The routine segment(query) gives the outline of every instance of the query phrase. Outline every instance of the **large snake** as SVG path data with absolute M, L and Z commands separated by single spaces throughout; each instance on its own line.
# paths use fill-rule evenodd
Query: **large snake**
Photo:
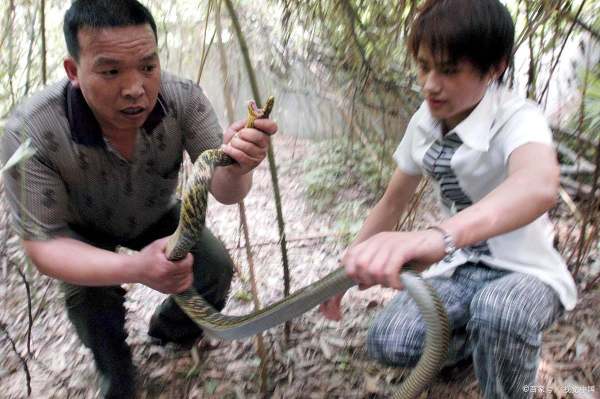
M 173 296 L 176 302 L 189 317 L 209 335 L 224 339 L 237 339 L 253 335 L 291 319 L 311 309 L 337 293 L 342 292 L 357 284 L 345 274 L 345 269 L 341 267 L 321 279 L 283 299 L 251 314 L 236 316 L 229 316 L 221 314 L 208 303 L 192 288 Z M 416 397 L 435 377 L 447 355 L 449 336 L 449 331 L 447 315 L 444 307 L 433 288 L 418 276 L 409 271 L 403 271 L 400 276 L 401 281 L 410 296 L 415 300 L 426 326 L 426 335 L 423 353 L 418 363 L 394 394 L 394 398 L 408 399 Z M 169 260 L 183 259 L 196 242 L 205 225 L 205 217 L 208 191 L 215 167 L 230 165 L 236 162 L 219 148 L 203 152 L 194 163 L 192 175 L 188 181 L 183 196 L 179 225 L 168 241 L 166 253 Z M 255 118 L 267 118 L 274 104 L 274 98 L 270 96 L 264 109 L 259 109 L 253 101 L 249 102 L 246 127 L 253 127 Z

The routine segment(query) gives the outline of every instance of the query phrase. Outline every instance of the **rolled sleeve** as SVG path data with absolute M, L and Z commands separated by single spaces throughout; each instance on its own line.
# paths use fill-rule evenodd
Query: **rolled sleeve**
M 415 134 L 417 133 L 413 117 L 407 128 L 403 137 L 400 143 L 394 152 L 393 157 L 399 169 L 408 174 L 414 176 L 418 176 L 422 174 L 420 165 L 415 161 L 413 143 Z
M 551 130 L 544 115 L 539 108 L 531 103 L 516 112 L 502 131 L 503 135 L 499 141 L 502 147 L 502 153 L 505 164 L 514 150 L 527 143 L 540 143 L 553 146 L 552 134 Z
M 12 221 L 12 227 L 21 238 L 29 240 L 47 240 L 59 235 L 70 235 L 67 222 L 68 200 L 65 185 L 60 177 L 44 157 L 43 148 L 38 141 L 32 140 L 32 146 L 36 152 L 32 157 L 17 164 L 3 173 L 3 179 L 5 190 L 5 197 L 11 211 Z M 1 138 L 0 158 L 3 164 L 11 157 L 28 135 L 21 130 L 19 132 L 8 129 Z

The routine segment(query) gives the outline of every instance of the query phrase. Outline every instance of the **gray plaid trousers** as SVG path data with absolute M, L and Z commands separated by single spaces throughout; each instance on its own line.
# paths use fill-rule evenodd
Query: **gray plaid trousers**
M 528 387 L 535 384 L 543 330 L 550 326 L 562 312 L 563 308 L 556 293 L 548 286 L 535 277 L 520 273 L 492 269 L 480 263 L 468 263 L 459 267 L 451 277 L 435 277 L 428 280 L 438 293 L 447 309 L 452 336 L 447 365 L 453 364 L 472 355 L 476 375 L 485 398 L 526 398 L 531 396 Z M 368 352 L 371 357 L 385 364 L 404 367 L 413 367 L 420 357 L 424 343 L 425 327 L 417 308 L 406 292 L 402 291 L 375 318 L 368 332 L 367 341 Z

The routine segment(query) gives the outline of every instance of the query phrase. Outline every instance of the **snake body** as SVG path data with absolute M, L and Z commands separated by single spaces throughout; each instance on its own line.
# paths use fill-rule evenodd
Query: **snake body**
M 173 296 L 176 302 L 188 316 L 210 336 L 225 339 L 237 339 L 253 335 L 298 316 L 318 305 L 337 293 L 343 292 L 356 284 L 353 280 L 348 277 L 342 267 L 287 297 L 260 310 L 246 315 L 236 316 L 223 315 L 215 309 L 192 288 Z M 444 307 L 433 288 L 421 278 L 409 271 L 400 274 L 401 281 L 408 293 L 416 302 L 426 326 L 426 335 L 423 353 L 418 363 L 394 394 L 394 398 L 401 399 L 414 398 L 427 386 L 437 373 L 446 357 L 449 339 L 449 331 L 447 315 Z M 170 260 L 183 259 L 195 243 L 199 234 L 204 228 L 208 190 L 215 167 L 232 165 L 235 161 L 219 149 L 204 151 L 194 163 L 192 175 L 187 184 L 183 197 L 179 225 L 168 241 L 166 253 Z M 273 97 L 269 97 L 264 110 L 258 109 L 252 101 L 249 105 L 247 127 L 252 127 L 255 119 L 268 116 L 273 104 Z

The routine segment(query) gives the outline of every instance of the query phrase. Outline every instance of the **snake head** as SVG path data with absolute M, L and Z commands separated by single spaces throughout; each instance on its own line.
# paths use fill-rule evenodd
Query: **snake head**
M 248 103 L 248 114 L 246 127 L 253 127 L 254 120 L 259 119 L 264 119 L 268 118 L 273 107 L 274 103 L 274 97 L 270 96 L 267 100 L 264 108 L 259 108 L 254 100 L 250 100 Z

